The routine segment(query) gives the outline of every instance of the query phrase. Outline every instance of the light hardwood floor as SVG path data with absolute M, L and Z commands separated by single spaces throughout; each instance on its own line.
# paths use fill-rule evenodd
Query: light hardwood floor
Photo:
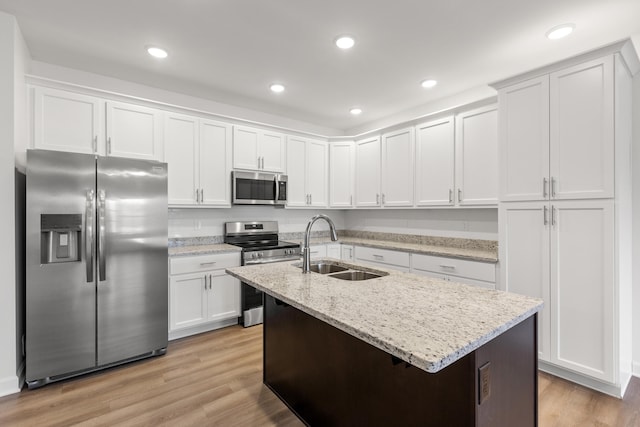
M 262 384 L 262 326 L 243 329 L 239 325 L 171 342 L 166 355 L 62 382 L 0 398 L 0 426 L 116 426 L 300 426 L 304 425 Z M 571 426 L 625 427 L 640 426 L 640 379 L 634 378 L 623 401 L 584 388 L 546 374 L 540 374 L 539 391 L 540 427 Z

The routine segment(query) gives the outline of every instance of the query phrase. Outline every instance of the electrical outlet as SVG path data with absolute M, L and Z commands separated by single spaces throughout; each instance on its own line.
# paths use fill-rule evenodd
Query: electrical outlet
M 478 386 L 479 394 L 479 404 L 481 404 L 489 398 L 491 393 L 491 384 L 490 361 L 481 366 L 478 370 L 478 374 L 479 382 Z

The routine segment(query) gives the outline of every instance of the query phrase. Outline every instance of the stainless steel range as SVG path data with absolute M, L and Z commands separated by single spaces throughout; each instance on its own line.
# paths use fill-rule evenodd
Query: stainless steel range
M 300 259 L 300 245 L 296 243 L 280 241 L 278 237 L 278 223 L 274 221 L 254 221 L 250 222 L 225 222 L 225 228 L 224 243 L 242 247 L 242 265 L 247 265 L 278 262 L 294 261 Z M 246 327 L 261 324 L 263 320 L 263 293 L 251 286 L 243 282 L 241 288 L 241 296 L 242 316 L 238 321 Z

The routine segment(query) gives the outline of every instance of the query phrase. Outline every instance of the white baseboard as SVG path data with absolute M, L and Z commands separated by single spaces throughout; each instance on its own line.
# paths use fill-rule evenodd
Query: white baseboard
M 20 392 L 19 382 L 19 378 L 16 376 L 11 376 L 4 378 L 0 379 L 0 397 Z
M 238 321 L 236 317 L 230 319 L 214 322 L 207 323 L 187 328 L 171 331 L 169 331 L 168 337 L 169 341 L 182 338 L 204 332 L 206 332 L 238 324 Z
M 610 395 L 619 399 L 623 396 L 625 390 L 628 383 L 628 378 L 623 385 L 617 385 L 603 382 L 594 379 L 557 366 L 540 360 L 538 366 L 540 371 L 546 372 L 558 377 L 562 378 L 580 385 Z
M 632 364 L 632 372 L 633 376 L 640 378 L 640 362 L 635 362 L 635 360 Z

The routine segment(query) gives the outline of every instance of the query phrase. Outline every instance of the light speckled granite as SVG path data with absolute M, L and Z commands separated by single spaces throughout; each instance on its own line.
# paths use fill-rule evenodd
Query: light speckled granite
M 340 230 L 338 234 L 340 243 L 384 249 L 396 250 L 414 253 L 455 258 L 494 263 L 498 262 L 498 243 L 494 241 L 399 234 L 375 232 L 366 232 L 347 230 Z M 172 248 L 183 247 L 184 254 L 192 255 L 212 253 L 208 246 L 223 243 L 223 236 L 211 236 L 207 237 L 183 238 L 169 239 L 170 254 Z M 330 242 L 329 231 L 312 231 L 310 244 L 322 244 Z M 279 233 L 280 240 L 302 243 L 304 232 Z M 183 254 L 182 252 L 176 252 L 173 256 Z
M 456 258 L 482 262 L 496 263 L 498 260 L 497 247 L 493 249 L 463 248 L 452 246 L 432 245 L 421 243 L 407 243 L 398 241 L 376 240 L 367 238 L 347 237 L 342 237 L 339 233 L 339 243 L 383 249 L 396 250 L 413 253 Z M 330 243 L 331 241 L 329 237 L 311 238 L 310 244 L 315 244 Z
M 236 246 L 225 244 L 212 244 L 208 245 L 199 245 L 185 246 L 169 247 L 169 257 L 175 257 L 197 255 L 201 255 L 225 253 L 241 252 L 241 248 Z
M 201 237 L 178 238 L 173 238 L 169 239 L 169 248 L 176 247 L 194 246 L 207 245 L 211 245 L 220 244 L 224 242 L 223 236 L 199 236 Z
M 291 263 L 278 263 L 229 268 L 228 273 L 309 314 L 428 372 L 435 373 L 461 358 L 543 308 L 541 300 L 501 291 L 491 290 L 379 268 L 374 269 L 349 263 L 337 262 L 342 265 L 363 270 L 387 272 L 388 276 L 357 282 L 346 281 L 315 273 L 303 275 L 300 268 Z

